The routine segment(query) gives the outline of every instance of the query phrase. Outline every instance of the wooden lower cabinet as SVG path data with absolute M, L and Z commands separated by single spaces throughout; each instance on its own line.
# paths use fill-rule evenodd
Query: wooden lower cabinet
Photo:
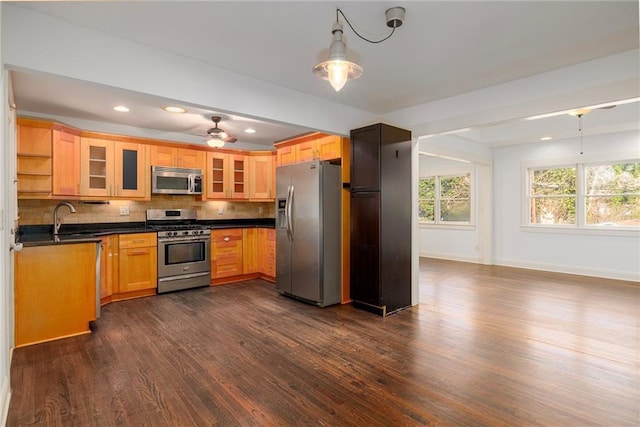
M 275 229 L 253 228 L 212 230 L 211 237 L 211 257 L 212 285 L 216 285 L 258 278 L 262 278 L 271 282 L 275 281 Z
M 89 322 L 96 319 L 96 269 L 97 243 L 92 243 L 67 244 L 27 247 L 15 254 L 15 343 L 17 347 L 90 332 Z
M 275 229 L 261 228 L 257 230 L 259 235 L 258 240 L 258 251 L 259 269 L 260 273 L 264 275 L 263 278 L 271 281 L 275 281 Z
M 115 291 L 112 300 L 124 299 L 155 294 L 157 286 L 157 237 L 156 233 L 134 233 L 119 235 L 118 266 L 119 264 L 117 294 Z
M 243 274 L 243 229 L 220 229 L 218 230 L 212 230 L 211 237 L 211 267 L 212 283 L 217 284 L 221 282 L 218 279 L 223 279 L 235 276 L 239 276 Z
M 245 228 L 243 231 L 243 274 L 253 274 L 259 272 L 258 241 L 259 235 L 258 228 Z
M 119 279 L 119 239 L 118 235 L 102 236 L 101 243 L 102 250 L 101 255 L 100 288 L 101 305 L 111 302 L 114 290 L 117 290 Z

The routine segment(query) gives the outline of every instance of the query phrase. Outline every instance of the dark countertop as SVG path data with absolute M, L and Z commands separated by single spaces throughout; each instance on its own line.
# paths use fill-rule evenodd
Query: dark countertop
M 153 232 L 154 230 L 146 226 L 145 222 L 128 222 L 124 223 L 100 223 L 78 224 L 63 224 L 57 237 L 53 236 L 53 225 L 28 225 L 20 226 L 15 243 L 21 243 L 25 246 L 36 246 L 96 242 L 100 242 L 102 236 L 114 234 L 122 234 L 148 232 Z M 241 219 L 207 220 L 196 221 L 198 224 L 211 229 L 242 228 L 275 228 L 275 222 L 274 218 L 259 218 L 255 219 Z

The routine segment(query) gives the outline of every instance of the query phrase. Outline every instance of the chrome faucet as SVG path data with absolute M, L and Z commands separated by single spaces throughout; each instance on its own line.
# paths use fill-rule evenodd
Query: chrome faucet
M 67 202 L 63 202 L 58 204 L 55 208 L 53 213 L 54 227 L 54 235 L 58 235 L 60 227 L 61 227 L 61 223 L 58 216 L 58 209 L 63 206 L 67 206 L 69 209 L 71 214 L 76 213 L 76 211 L 74 207 L 71 203 Z

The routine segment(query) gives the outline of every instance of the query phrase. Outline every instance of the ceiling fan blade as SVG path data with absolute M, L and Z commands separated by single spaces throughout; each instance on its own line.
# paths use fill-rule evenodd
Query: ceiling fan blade
M 237 140 L 237 138 L 232 136 L 228 136 L 225 138 L 221 138 L 224 142 L 235 143 Z

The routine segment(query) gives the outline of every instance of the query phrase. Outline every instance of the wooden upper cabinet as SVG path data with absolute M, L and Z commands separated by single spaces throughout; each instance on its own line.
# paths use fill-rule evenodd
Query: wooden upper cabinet
M 18 118 L 17 123 L 18 134 L 17 145 L 17 186 L 18 198 L 48 198 L 52 191 L 52 130 L 50 124 L 38 123 L 33 123 L 29 120 Z
M 330 135 L 318 139 L 316 142 L 317 148 L 316 147 L 318 158 L 321 160 L 327 160 L 338 159 L 342 157 L 342 142 L 343 138 L 334 135 Z
M 253 152 L 249 158 L 250 176 L 249 199 L 273 199 L 275 194 L 274 187 L 274 156 L 272 152 L 261 153 L 259 152 Z
M 150 163 L 154 166 L 180 167 L 185 168 L 200 169 L 204 169 L 205 165 L 205 151 L 192 149 L 161 145 L 150 145 Z
M 150 170 L 147 146 L 142 144 L 95 138 L 86 138 L 82 137 L 81 142 L 80 192 L 81 196 L 138 199 L 150 199 Z
M 80 196 L 108 197 L 113 195 L 114 175 L 113 166 L 114 162 L 113 141 L 93 138 L 81 138 L 80 183 Z
M 315 140 L 312 140 L 295 145 L 295 155 L 296 163 L 299 163 L 311 161 L 317 158 L 317 145 Z
M 244 199 L 248 198 L 249 192 L 249 163 L 245 154 L 229 154 L 229 180 L 230 197 L 233 199 Z
M 78 198 L 79 194 L 80 156 L 80 131 L 49 121 L 20 118 L 17 121 L 18 132 L 17 151 L 18 198 Z
M 80 170 L 80 139 L 79 132 L 76 134 L 66 131 L 54 129 L 52 135 L 52 153 L 53 151 L 52 164 L 53 177 L 52 186 L 52 194 L 55 196 L 79 196 L 80 192 L 79 184 Z
M 152 145 L 150 148 L 150 166 L 163 166 L 170 167 L 177 166 L 178 152 L 177 154 L 178 148 L 170 146 Z
M 286 146 L 277 149 L 277 154 L 276 162 L 277 166 L 281 166 L 295 163 L 295 151 L 294 146 Z
M 125 198 L 141 198 L 150 199 L 150 169 L 148 151 L 148 146 L 143 144 L 115 141 L 114 147 L 115 171 L 114 184 L 115 182 L 115 196 Z
M 313 133 L 289 140 L 280 142 L 275 144 L 277 151 L 277 166 L 295 163 L 299 163 L 311 161 L 316 159 L 323 160 L 332 160 L 341 159 L 343 156 L 344 141 L 349 139 L 338 136 L 321 133 Z
M 206 199 L 244 199 L 248 198 L 249 172 L 247 157 L 243 154 L 234 154 L 222 152 L 207 152 L 207 165 L 205 173 L 206 185 Z

